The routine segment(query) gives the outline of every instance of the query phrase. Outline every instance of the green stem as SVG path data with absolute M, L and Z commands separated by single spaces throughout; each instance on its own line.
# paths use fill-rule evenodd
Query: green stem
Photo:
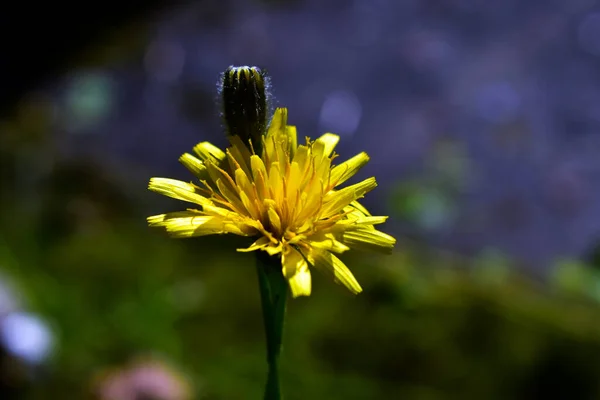
M 280 258 L 270 256 L 260 250 L 257 254 L 257 269 L 263 314 L 267 346 L 268 377 L 264 396 L 264 400 L 281 400 L 281 395 L 279 373 L 279 357 L 281 352 L 286 303 L 288 288 L 287 282 L 283 276 Z

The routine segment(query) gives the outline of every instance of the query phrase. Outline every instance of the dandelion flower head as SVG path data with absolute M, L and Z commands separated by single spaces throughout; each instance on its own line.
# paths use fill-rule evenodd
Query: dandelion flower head
M 298 145 L 296 128 L 287 124 L 287 109 L 279 108 L 275 112 L 262 138 L 262 148 L 256 150 L 251 141 L 245 142 L 238 136 L 229 136 L 230 146 L 224 151 L 208 142 L 201 142 L 193 148 L 196 155 L 185 153 L 179 160 L 197 179 L 191 183 L 165 178 L 151 178 L 148 189 L 160 194 L 195 204 L 195 208 L 148 217 L 149 225 L 163 227 L 173 237 L 184 238 L 227 233 L 257 238 L 250 246 L 237 251 L 265 251 L 271 256 L 280 257 L 283 277 L 288 281 L 292 296 L 308 296 L 311 292 L 311 267 L 321 270 L 354 293 L 359 293 L 362 289 L 351 272 L 336 255 L 351 249 L 390 252 L 395 244 L 393 237 L 378 230 L 373 226 L 384 222 L 388 217 L 372 215 L 357 201 L 378 185 L 373 177 L 351 185 L 339 188 L 369 161 L 368 155 L 363 152 L 335 166 L 336 155 L 334 149 L 340 138 L 336 134 L 327 133 L 315 140 L 306 139 L 304 144 Z

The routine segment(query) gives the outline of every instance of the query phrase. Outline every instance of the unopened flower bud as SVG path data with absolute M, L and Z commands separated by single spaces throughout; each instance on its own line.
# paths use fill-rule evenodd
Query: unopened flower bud
M 243 66 L 239 67 L 229 66 L 222 76 L 221 83 L 221 92 L 223 104 L 222 116 L 228 136 L 238 136 L 247 145 L 251 145 L 256 153 L 260 154 L 262 143 L 262 137 L 266 132 L 268 113 L 268 90 L 269 80 L 264 71 L 257 67 Z

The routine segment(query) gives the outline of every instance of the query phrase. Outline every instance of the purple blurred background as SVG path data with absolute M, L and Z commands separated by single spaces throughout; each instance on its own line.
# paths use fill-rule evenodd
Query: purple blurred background
M 364 201 L 377 212 L 394 215 L 390 227 L 397 232 L 419 235 L 437 246 L 472 255 L 488 247 L 504 251 L 538 270 L 557 257 L 580 257 L 594 244 L 600 231 L 600 70 L 600 12 L 595 1 L 440 1 L 298 1 L 288 2 L 205 1 L 186 4 L 160 13 L 143 35 L 145 44 L 100 67 L 74 69 L 40 90 L 38 101 L 52 109 L 55 152 L 46 155 L 45 168 L 51 168 L 55 159 L 83 155 L 112 166 L 142 190 L 149 175 L 163 175 L 187 179 L 185 170 L 177 164 L 177 157 L 201 140 L 225 143 L 218 118 L 217 77 L 229 64 L 265 66 L 272 77 L 276 105 L 290 108 L 290 122 L 298 126 L 299 134 L 314 137 L 327 130 L 343 136 L 339 151 L 344 158 L 364 149 L 373 157 L 362 175 L 377 175 L 381 187 Z M 415 179 L 420 183 L 410 191 L 413 220 L 407 221 L 399 205 L 408 194 L 401 186 Z

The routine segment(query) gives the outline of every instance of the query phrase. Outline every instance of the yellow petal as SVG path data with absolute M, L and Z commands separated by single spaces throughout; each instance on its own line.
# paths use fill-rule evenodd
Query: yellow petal
M 269 196 L 267 185 L 267 181 L 268 177 L 265 166 L 261 158 L 255 155 L 251 156 L 251 163 L 252 175 L 256 188 L 258 199 L 262 201 Z
M 323 201 L 323 206 L 321 212 L 321 217 L 325 218 L 340 212 L 341 211 L 352 202 L 364 196 L 368 192 L 376 187 L 377 185 L 375 178 L 371 177 L 363 181 L 336 191 L 331 191 L 326 194 Z
M 287 108 L 277 108 L 275 111 L 270 123 L 269 127 L 267 131 L 267 138 L 273 137 L 277 137 L 285 134 L 285 130 L 287 122 Z
M 231 157 L 230 162 L 230 166 L 232 171 L 238 168 L 242 168 L 249 176 L 251 170 L 249 169 L 251 154 L 248 145 L 244 144 L 242 140 L 239 136 L 235 135 L 228 138 L 232 145 L 227 151 L 228 155 Z
M 319 162 L 315 161 L 315 175 L 327 185 L 324 188 L 325 192 L 329 192 L 330 181 L 331 159 L 326 157 Z
M 270 198 L 274 199 L 279 205 L 284 197 L 283 188 L 283 181 L 280 169 L 280 166 L 278 162 L 273 162 L 269 171 L 268 183 L 270 191 Z
M 322 156 L 326 157 L 330 156 L 341 138 L 339 136 L 331 133 L 326 133 L 316 139 L 315 144 L 319 143 L 323 145 Z
M 277 157 L 275 149 L 276 145 L 276 137 L 269 137 L 265 136 L 262 138 L 263 146 L 262 153 L 261 157 L 266 167 L 270 167 L 271 163 L 277 160 L 276 156 Z
M 208 176 L 207 172 L 206 167 L 203 162 L 189 153 L 185 153 L 178 159 L 182 164 L 200 180 L 205 180 Z
M 271 244 L 271 245 L 264 248 L 265 251 L 271 256 L 277 255 L 278 254 L 282 252 L 282 246 L 280 243 L 276 245 Z
M 357 294 L 363 290 L 351 272 L 340 259 L 328 251 L 317 249 L 313 249 L 310 254 L 310 262 L 319 270 L 327 275 L 332 276 L 335 281 L 342 284 L 348 288 L 352 293 Z
M 374 229 L 370 229 L 365 227 L 349 230 L 343 233 L 342 240 L 345 244 L 354 249 L 365 251 L 377 251 L 385 253 L 391 253 L 396 242 L 395 238 L 389 235 Z
M 344 229 L 350 229 L 354 226 L 369 226 L 380 224 L 385 222 L 389 217 L 385 216 L 366 216 L 362 213 L 350 206 L 344 208 L 344 212 L 349 213 L 345 218 L 338 221 L 337 224 L 344 227 Z
M 343 243 L 337 240 L 336 239 L 333 234 L 329 234 L 320 232 L 307 238 L 313 248 L 324 250 L 333 251 L 331 252 L 341 253 L 350 249 L 350 248 Z
M 282 271 L 284 276 L 288 281 L 293 297 L 304 296 L 309 296 L 311 293 L 311 277 L 306 259 L 295 249 L 288 246 L 282 254 Z
M 324 186 L 323 181 L 315 176 L 313 176 L 309 184 L 304 187 L 300 197 L 301 209 L 295 220 L 302 222 L 309 222 L 310 219 L 319 213 L 322 207 Z
M 286 196 L 288 210 L 290 210 L 295 213 L 299 211 L 297 205 L 300 194 L 299 186 L 301 182 L 301 174 L 298 163 L 292 162 L 289 169 L 288 175 L 286 178 L 286 191 L 285 198 Z
M 297 147 L 298 147 L 297 142 L 297 134 L 296 127 L 294 126 L 289 126 L 289 124 L 286 128 L 286 134 L 288 138 L 289 150 L 290 160 L 294 158 Z
M 197 193 L 198 188 L 192 184 L 173 179 L 165 178 L 155 178 L 150 178 L 148 189 L 157 193 L 180 200 L 198 204 L 203 206 L 208 205 L 213 205 L 212 201 Z
M 298 164 L 300 170 L 302 175 L 306 175 L 306 172 L 312 163 L 308 162 L 309 158 L 309 152 L 307 146 L 302 145 L 297 147 L 296 152 L 292 160 L 294 162 Z
M 288 279 L 288 281 L 292 295 L 295 298 L 301 296 L 310 296 L 312 288 L 311 287 L 311 275 L 308 267 L 304 267 L 297 272 L 294 276 Z
M 249 247 L 245 248 L 238 248 L 237 251 L 240 252 L 249 252 L 259 250 L 261 250 L 270 245 L 271 245 L 271 243 L 270 239 L 264 236 L 262 236 L 250 245 Z
M 274 208 L 270 207 L 269 206 L 267 213 L 268 213 L 269 221 L 273 230 L 273 232 L 272 233 L 278 236 L 282 233 L 282 225 L 281 220 Z
M 248 195 L 248 197 L 252 198 L 256 197 L 255 195 L 255 191 L 254 187 L 250 181 L 246 172 L 239 168 L 234 172 L 235 183 L 239 191 L 244 192 Z
M 361 213 L 366 216 L 371 216 L 371 215 L 367 209 L 361 204 L 357 201 L 352 201 L 349 206 L 354 208 Z
M 312 142 L 310 148 L 312 155 L 313 160 L 315 163 L 319 163 L 326 157 L 325 152 L 326 141 L 322 140 L 320 141 L 316 141 Z
M 211 159 L 218 163 L 225 159 L 226 155 L 223 151 L 209 142 L 204 142 L 197 144 L 194 148 L 194 150 L 203 161 Z
M 255 230 L 245 225 L 240 223 L 224 220 L 218 217 L 201 215 L 197 212 L 185 211 L 152 216 L 147 219 L 150 226 L 161 226 L 165 227 L 168 233 L 175 238 L 182 238 L 202 236 L 214 234 L 222 234 L 231 233 L 243 236 L 249 235 L 255 233 Z
M 207 167 L 207 171 L 209 175 L 211 180 L 216 184 L 218 180 L 222 180 L 222 184 L 227 186 L 231 192 L 237 192 L 237 188 L 235 182 L 227 172 L 221 168 L 214 162 L 209 160 L 209 161 L 205 162 L 205 166 Z
M 167 219 L 174 218 L 182 218 L 200 216 L 205 215 L 201 211 L 191 210 L 186 211 L 181 211 L 151 216 L 147 217 L 147 221 L 149 226 L 153 227 L 164 226 Z
M 240 168 L 238 168 L 235 173 L 235 180 L 239 193 L 239 197 L 245 208 L 249 213 L 253 219 L 259 220 L 261 217 L 261 211 L 259 206 L 260 204 L 257 200 L 256 191 L 255 187 L 251 184 L 245 172 Z
M 220 193 L 227 201 L 233 210 L 239 214 L 242 215 L 250 216 L 250 212 L 246 208 L 243 203 L 240 199 L 237 192 L 232 191 L 229 186 L 225 184 L 223 179 L 219 178 L 216 182 L 217 187 Z
M 331 171 L 330 181 L 333 188 L 343 183 L 351 177 L 355 175 L 369 160 L 369 156 L 364 152 L 358 154 L 350 159 L 334 167 Z
M 180 200 L 191 202 L 202 206 L 203 214 L 208 215 L 217 216 L 229 220 L 234 220 L 241 217 L 237 213 L 223 207 L 214 205 L 213 201 L 197 193 L 198 188 L 194 185 L 184 182 L 167 178 L 155 178 L 150 178 L 149 189 L 160 194 Z M 258 227 L 260 222 L 255 222 L 253 226 Z M 251 221 L 244 222 L 249 225 Z

